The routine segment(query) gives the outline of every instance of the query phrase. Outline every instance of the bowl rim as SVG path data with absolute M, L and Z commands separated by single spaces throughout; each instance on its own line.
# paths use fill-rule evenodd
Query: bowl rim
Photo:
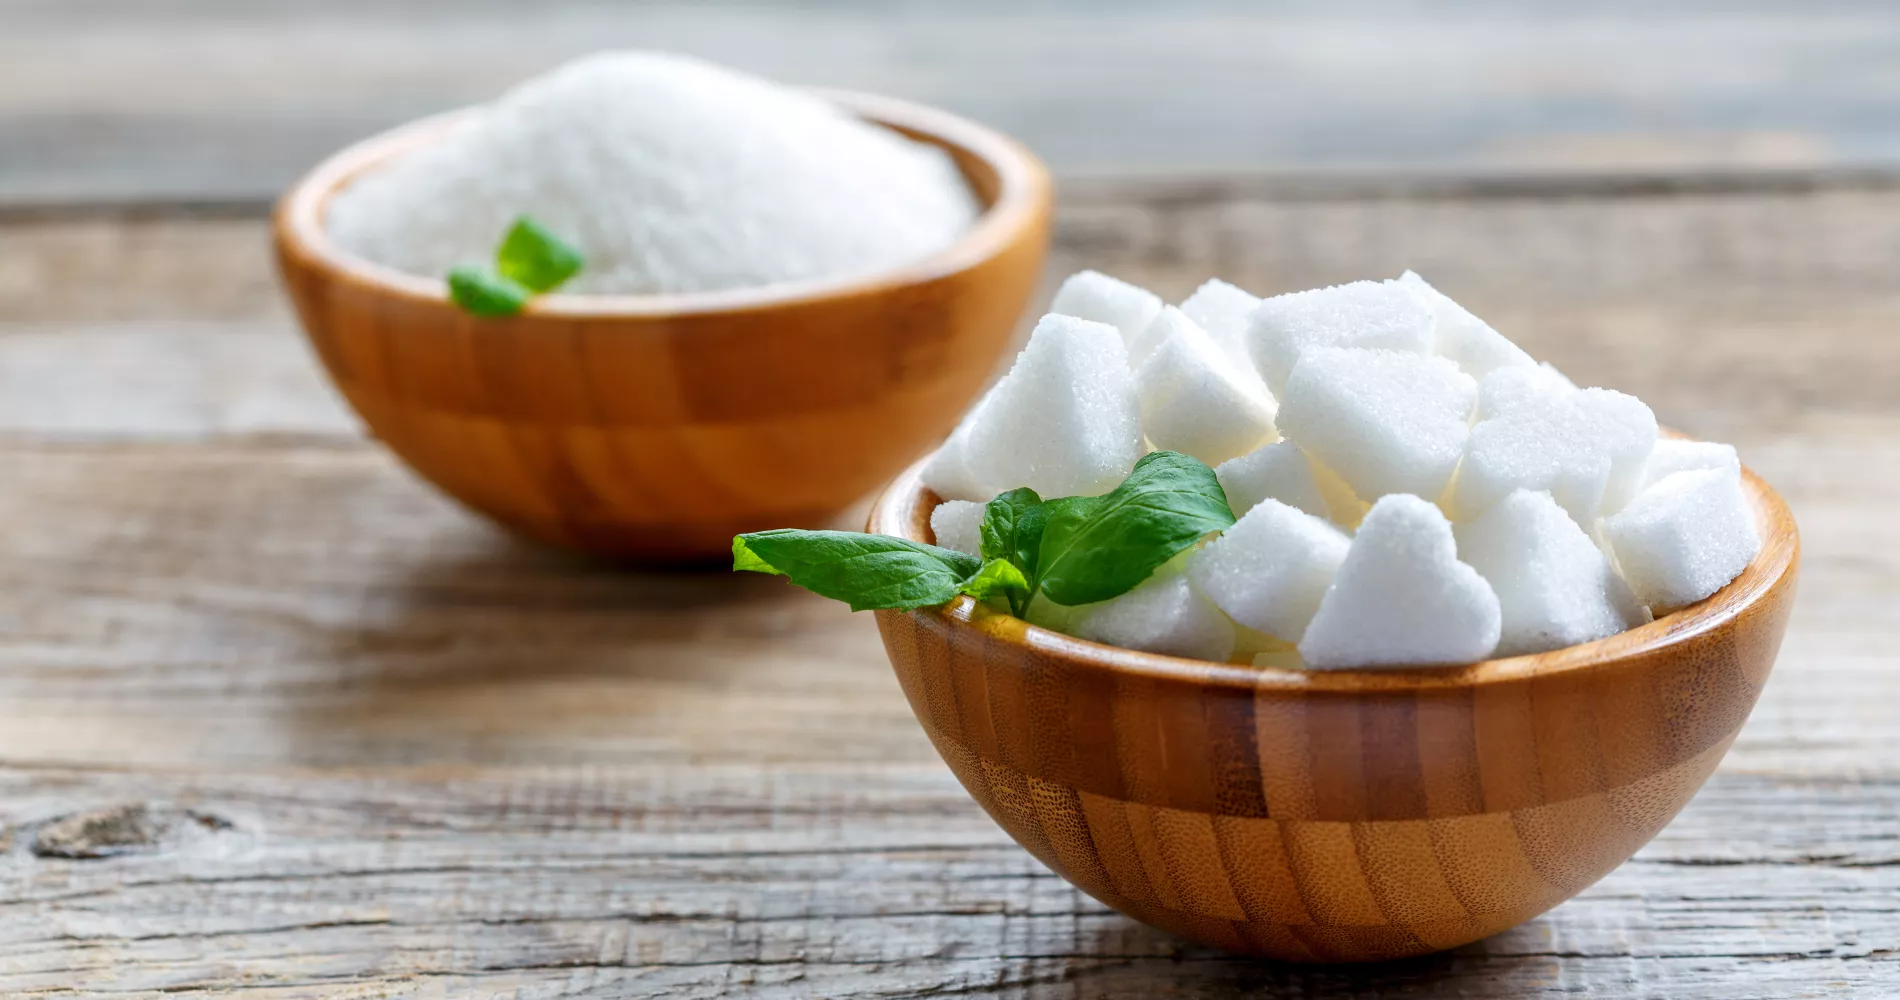
M 950 629 L 972 629 L 993 640 L 1021 646 L 1028 653 L 1060 659 L 1067 665 L 1137 679 L 1183 682 L 1214 688 L 1348 694 L 1394 694 L 1454 690 L 1590 671 L 1658 654 L 1730 625 L 1771 594 L 1795 582 L 1800 549 L 1797 525 L 1784 500 L 1764 481 L 1744 466 L 1743 485 L 1763 541 L 1762 549 L 1738 577 L 1709 598 L 1622 633 L 1554 650 L 1455 666 L 1316 670 L 1210 662 L 1132 650 L 1073 637 L 988 609 L 964 595 L 941 607 L 876 613 L 939 616 Z M 928 455 L 894 479 L 873 503 L 865 530 L 922 540 L 906 529 L 906 522 L 924 501 L 939 499 L 921 483 Z
M 1001 132 L 941 109 L 892 97 L 839 89 L 805 88 L 861 118 L 884 127 L 915 133 L 983 161 L 997 176 L 997 194 L 966 231 L 950 245 L 925 258 L 892 269 L 863 274 L 705 292 L 629 295 L 551 294 L 534 298 L 518 316 L 558 319 L 657 318 L 689 314 L 726 315 L 763 311 L 843 298 L 869 297 L 950 277 L 1003 254 L 1050 209 L 1053 185 L 1046 167 L 1026 146 Z M 453 309 L 444 280 L 411 274 L 352 253 L 332 238 L 321 218 L 329 199 L 359 176 L 392 159 L 423 146 L 470 120 L 484 105 L 472 105 L 410 121 L 352 144 L 321 161 L 288 189 L 277 204 L 273 229 L 282 248 L 347 280 L 374 287 L 394 298 Z

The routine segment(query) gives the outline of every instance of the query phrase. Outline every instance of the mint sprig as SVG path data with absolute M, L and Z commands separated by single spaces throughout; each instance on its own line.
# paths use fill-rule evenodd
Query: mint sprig
M 1236 521 L 1212 469 L 1188 455 L 1163 451 L 1143 456 L 1127 479 L 1111 493 L 1084 503 L 1068 503 L 1052 508 L 1040 539 L 1035 588 L 1057 604 L 1076 605 L 1103 601 L 1130 591 L 1164 563 L 1210 533 L 1223 531 Z
M 585 264 L 581 253 L 535 220 L 525 215 L 516 219 L 497 248 L 493 265 L 464 265 L 453 268 L 447 277 L 451 300 L 468 312 L 483 317 L 509 316 L 520 312 L 535 295 L 552 292 L 580 272 Z
M 733 544 L 734 570 L 779 574 L 822 596 L 847 602 L 855 611 L 879 608 L 909 609 L 942 604 L 964 593 L 981 600 L 1004 599 L 1026 590 L 1027 584 L 1016 567 L 1004 560 L 983 561 L 965 553 L 890 536 L 834 531 L 779 529 L 735 536 Z
M 782 574 L 817 594 L 848 602 L 854 611 L 878 608 L 909 609 L 943 604 L 963 593 L 1002 606 L 1021 617 L 1038 593 L 1061 605 L 1093 603 L 1126 594 L 1165 563 L 1207 535 L 1231 526 L 1235 519 L 1213 471 L 1193 457 L 1173 452 L 1155 452 L 1143 457 L 1123 484 L 1104 496 L 1043 499 L 1026 487 L 1000 494 L 986 505 L 981 530 L 981 557 L 885 535 L 782 529 L 735 536 L 734 570 Z
M 452 269 L 447 278 L 451 299 L 468 313 L 483 317 L 497 317 L 513 315 L 521 311 L 532 296 L 531 292 L 513 281 L 482 267 L 464 265 Z
M 497 250 L 496 267 L 500 274 L 537 294 L 545 294 L 556 289 L 579 273 L 585 264 L 580 253 L 531 217 L 523 216 L 515 221 Z

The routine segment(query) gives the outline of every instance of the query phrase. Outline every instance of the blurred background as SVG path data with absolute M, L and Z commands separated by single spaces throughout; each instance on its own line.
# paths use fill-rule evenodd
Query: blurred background
M 1900 163 L 1899 12 L 1882 0 L 1644 2 L 1640 0 L 1426 0 L 1141 2 L 1113 0 L 688 3 L 306 0 L 5 0 L 6 28 L 0 35 L 0 206 L 130 201 L 254 202 L 272 197 L 301 170 L 345 142 L 421 114 L 475 101 L 573 55 L 612 45 L 678 49 L 789 81 L 885 92 L 958 110 L 1024 138 L 1063 176 L 1259 172 L 1563 172 L 1875 167 Z
M 1084 265 L 1123 271 L 1174 297 L 1215 273 L 1264 294 L 1415 268 L 1575 377 L 1636 392 L 1685 394 L 1694 405 L 1664 416 L 1693 433 L 1730 436 L 1822 406 L 1857 410 L 1885 400 L 1900 350 L 1885 333 L 1900 307 L 1866 269 L 1900 256 L 1900 233 L 1880 223 L 1900 160 L 1900 9 L 1879 0 L 1641 2 L 1637 0 L 1398 0 L 1142 3 L 1125 0 L 689 3 L 187 0 L 0 0 L 0 324 L 0 375 L 25 372 L 60 392 L 0 406 L 31 427 L 75 431 L 195 424 L 209 408 L 247 432 L 351 427 L 293 339 L 257 225 L 286 184 L 336 148 L 416 116 L 478 101 L 566 59 L 607 46 L 684 50 L 786 81 L 884 92 L 954 109 L 1020 137 L 1050 163 L 1062 183 L 1052 278 Z M 207 398 L 198 381 L 230 366 L 176 365 L 182 342 L 214 337 L 250 374 Z M 1656 335 L 1690 342 L 1720 335 L 1727 347 L 1685 372 L 1653 364 Z M 86 329 L 112 346 L 79 370 L 61 363 L 79 321 L 140 323 Z M 1830 367 L 1845 347 L 1863 363 Z M 36 337 L 60 322 L 58 344 Z

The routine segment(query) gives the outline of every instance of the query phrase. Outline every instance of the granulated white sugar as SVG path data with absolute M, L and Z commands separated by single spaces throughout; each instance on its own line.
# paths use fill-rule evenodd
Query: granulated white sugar
M 453 133 L 362 177 L 332 198 L 326 225 L 343 247 L 370 260 L 417 275 L 439 277 L 458 264 L 486 262 L 514 218 L 528 214 L 583 252 L 587 267 L 562 291 L 587 294 L 685 293 L 870 274 L 916 262 L 948 246 L 973 224 L 980 206 L 946 152 L 861 120 L 819 97 L 689 58 L 631 50 L 588 56 L 521 85 L 461 123 Z

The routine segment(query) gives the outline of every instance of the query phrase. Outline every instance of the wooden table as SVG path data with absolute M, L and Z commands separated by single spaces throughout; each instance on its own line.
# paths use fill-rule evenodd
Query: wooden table
M 62 216 L 0 226 L 0 624 L 0 994 L 212 992 L 264 997 L 771 995 L 1300 996 L 1364 989 L 1420 996 L 1813 996 L 1900 988 L 1900 731 L 1894 651 L 1900 637 L 1900 403 L 1900 190 L 1771 183 L 1712 190 L 1423 188 L 1333 193 L 1247 185 L 1071 185 L 1052 275 L 1088 261 L 1178 295 L 1212 272 L 1269 292 L 1414 265 L 1579 378 L 1640 392 L 1669 424 L 1732 440 L 1797 510 L 1806 548 L 1802 596 L 1776 675 L 1726 764 L 1678 821 L 1632 862 L 1544 919 L 1451 954 L 1378 968 L 1309 968 L 1233 960 L 1143 929 L 1081 896 L 1006 839 L 956 785 L 909 715 L 869 619 L 762 577 L 617 571 L 514 542 L 429 492 L 358 431 L 319 378 L 272 285 L 257 218 Z
M 1197 36 L 1075 15 L 1097 61 L 1069 64 L 1065 103 L 1011 104 L 1025 69 L 973 89 L 933 76 L 932 54 L 978 48 L 1013 5 L 975 5 L 967 19 L 911 12 L 874 59 L 837 40 L 851 19 L 762 14 L 746 35 L 677 7 L 641 23 L 662 41 L 809 74 L 931 99 L 936 88 L 1046 146 L 1067 174 L 1052 278 L 1087 263 L 1179 296 L 1213 273 L 1266 293 L 1414 267 L 1579 380 L 1638 392 L 1674 427 L 1733 442 L 1797 511 L 1806 545 L 1801 598 L 1775 676 L 1724 766 L 1674 825 L 1604 882 L 1531 924 L 1449 954 L 1373 968 L 1302 967 L 1236 960 L 1146 930 L 1078 894 L 1005 838 L 951 779 L 911 718 L 868 619 L 763 577 L 618 571 L 513 541 L 418 484 L 362 432 L 319 377 L 268 273 L 261 208 L 288 172 L 348 133 L 488 89 L 569 49 L 621 41 L 591 6 L 508 31 L 531 5 L 460 5 L 466 24 L 415 47 L 422 4 L 245 5 L 193 0 L 157 16 L 141 4 L 21 0 L 0 46 L 0 855 L 0 995 L 327 997 L 1002 996 L 1802 997 L 1900 994 L 1900 186 L 1865 115 L 1891 88 L 1859 74 L 1897 33 L 1867 2 L 1834 4 L 1813 20 L 1756 11 L 1710 32 L 1670 19 L 1633 57 L 1589 26 L 1613 0 L 1564 5 L 1583 20 L 1547 37 L 1472 13 L 1446 59 L 1361 103 L 1248 90 L 1259 134 L 1296 137 L 1269 150 L 1220 146 L 1218 129 L 1183 130 L 1197 145 L 1147 162 L 1198 95 L 1240 93 L 1202 77 L 1158 93 L 1122 132 L 1068 117 L 1084 93 L 1152 41 L 1177 66 L 1240 73 L 1250 13 L 1201 13 Z M 1453 127 L 1387 128 L 1471 92 L 1471 65 L 1504 79 L 1531 63 L 1582 68 L 1610 48 L 1624 62 L 1530 77 L 1531 90 L 1607 95 L 1611 134 L 1646 115 L 1618 102 L 1634 65 L 1668 66 L 1690 118 L 1767 139 L 1646 158 L 1613 141 L 1538 170 Z M 1315 6 L 1275 51 L 1312 54 L 1293 76 L 1344 80 L 1429 22 L 1389 25 L 1366 51 Z M 1776 143 L 1768 69 L 1809 65 L 1830 117 L 1813 142 Z M 1311 180 L 1336 152 L 1322 126 L 1340 108 L 1360 112 L 1343 145 L 1404 167 L 1387 175 Z M 1184 181 L 1242 161 L 1309 167 L 1304 180 Z M 1757 75 L 1713 76 L 1709 37 L 1751 55 Z M 1106 164 L 1149 181 L 1077 180 Z M 1061 23 L 1026 14 L 1025 29 L 1068 38 Z M 1471 120 L 1510 124 L 1513 107 L 1494 104 Z M 217 90 L 219 75 L 269 84 Z M 1545 45 L 1536 60 L 1497 40 Z

